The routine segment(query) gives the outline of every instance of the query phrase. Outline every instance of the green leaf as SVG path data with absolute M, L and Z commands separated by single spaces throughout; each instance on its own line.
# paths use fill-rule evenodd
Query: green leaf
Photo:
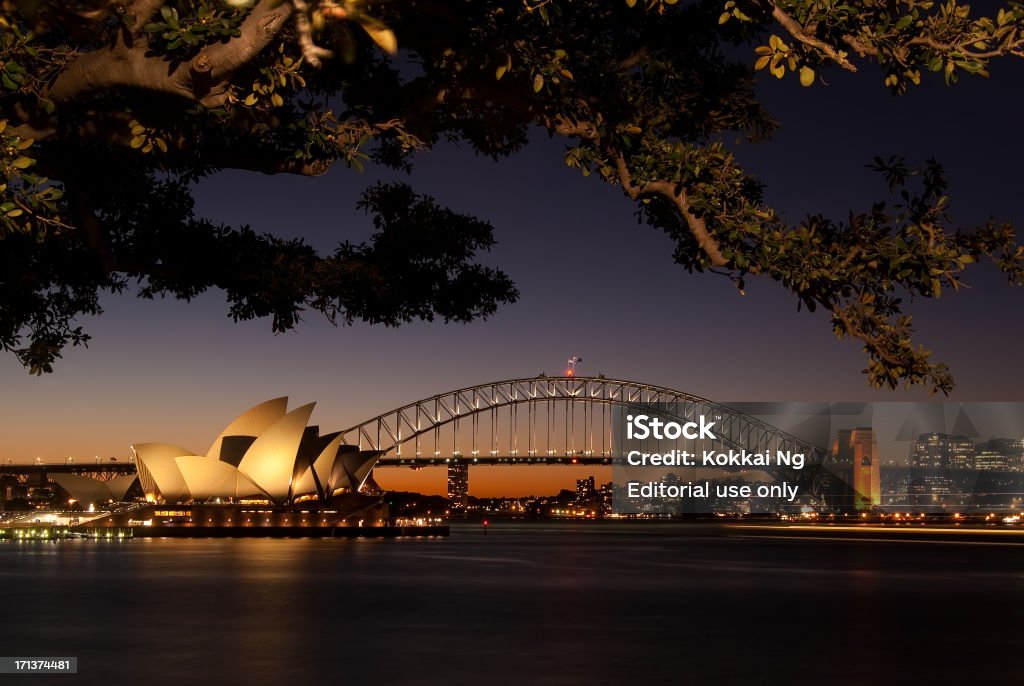
M 800 68 L 799 76 L 800 82 L 802 86 L 807 87 L 811 86 L 815 79 L 815 74 L 814 70 L 806 66 Z
M 533 91 L 536 93 L 540 92 L 544 85 L 544 76 L 541 74 L 536 74 L 533 81 Z

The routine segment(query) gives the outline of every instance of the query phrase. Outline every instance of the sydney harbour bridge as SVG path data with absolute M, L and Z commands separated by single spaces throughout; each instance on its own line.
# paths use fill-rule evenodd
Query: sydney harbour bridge
M 343 432 L 343 443 L 381 452 L 378 467 L 400 466 L 417 467 L 458 464 L 479 465 L 624 465 L 623 416 L 643 413 L 683 424 L 707 418 L 715 423 L 715 439 L 684 439 L 647 442 L 644 447 L 661 452 L 684 447 L 694 454 L 708 449 L 774 454 L 778 451 L 804 454 L 805 463 L 801 469 L 781 465 L 762 470 L 773 479 L 798 484 L 803 495 L 813 501 L 836 487 L 829 482 L 835 478 L 826 468 L 830 457 L 828 451 L 727 406 L 688 393 L 654 385 L 600 377 L 541 376 L 488 383 L 450 391 L 414 402 L 373 418 Z
M 694 452 L 707 449 L 773 453 L 787 451 L 804 454 L 805 463 L 802 469 L 779 466 L 764 470 L 773 479 L 800 484 L 802 493 L 813 498 L 827 490 L 829 451 L 783 432 L 767 423 L 722 404 L 676 390 L 649 384 L 600 377 L 541 376 L 469 386 L 416 401 L 369 419 L 342 432 L 342 443 L 381 453 L 376 467 L 422 467 L 458 464 L 481 465 L 613 465 L 623 464 L 622 417 L 629 413 L 656 414 L 665 421 L 696 422 L 700 417 L 713 418 L 715 439 L 681 439 L 651 446 L 655 450 L 684 445 Z M 0 465 L 0 473 L 26 478 L 35 473 L 70 471 L 102 478 L 134 472 L 134 464 L 97 461 L 96 465 L 88 462 L 59 464 Z
M 740 450 L 790 450 L 804 453 L 810 462 L 819 462 L 827 456 L 824 450 L 727 406 L 683 392 L 653 385 L 598 377 L 553 377 L 541 376 L 483 384 L 439 394 L 384 413 L 342 432 L 344 443 L 382 452 L 380 466 L 425 466 L 443 464 L 457 458 L 481 464 L 612 464 L 624 455 L 616 454 L 614 435 L 618 412 L 655 412 L 665 419 L 688 423 L 703 416 L 716 418 L 715 435 L 724 447 Z

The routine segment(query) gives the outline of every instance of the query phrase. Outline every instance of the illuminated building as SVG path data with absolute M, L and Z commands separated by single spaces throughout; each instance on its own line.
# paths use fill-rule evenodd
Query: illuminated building
M 448 480 L 447 493 L 450 505 L 452 509 L 464 509 L 468 503 L 469 483 L 469 464 L 459 461 L 454 461 L 448 464 Z
M 923 467 L 965 470 L 974 468 L 975 448 L 973 441 L 965 436 L 953 436 L 942 433 L 927 433 L 920 434 L 915 444 L 912 456 L 912 467 Z
M 1009 471 L 1009 462 L 1008 457 L 1003 451 L 983 449 L 977 452 L 975 456 L 975 468 L 980 471 Z
M 287 398 L 281 397 L 255 406 L 231 422 L 214 441 L 205 455 L 199 455 L 174 445 L 159 443 L 133 444 L 139 479 L 147 500 L 169 504 L 216 502 L 262 502 L 274 505 L 286 505 L 309 500 L 328 501 L 337 494 L 358 493 L 380 455 L 377 451 L 361 451 L 356 447 L 341 444 L 341 433 L 319 436 L 317 428 L 306 426 L 315 404 L 309 404 L 288 412 Z
M 579 503 L 590 500 L 595 496 L 595 481 L 593 476 L 583 479 L 578 479 L 576 483 L 576 501 Z
M 976 446 L 975 468 L 980 471 L 1010 471 L 1017 472 L 1024 471 L 1022 460 L 1024 453 L 1021 441 L 1017 439 L 999 438 L 992 438 Z
M 598 491 L 599 510 L 602 516 L 612 513 L 613 509 L 614 487 L 614 482 L 609 482 L 601 485 Z
M 859 427 L 852 430 L 840 430 L 833 446 L 833 454 L 837 467 L 843 470 L 853 488 L 853 506 L 859 510 L 870 509 L 881 504 L 880 471 L 880 460 L 876 438 L 873 429 L 869 427 Z

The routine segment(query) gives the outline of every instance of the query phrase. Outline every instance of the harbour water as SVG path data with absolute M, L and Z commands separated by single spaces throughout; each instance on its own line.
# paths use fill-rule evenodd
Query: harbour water
M 454 525 L 450 537 L 373 540 L 275 539 L 138 539 L 122 541 L 0 542 L 0 608 L 3 614 L 2 656 L 78 656 L 78 675 L 5 677 L 33 684 L 568 684 L 717 683 L 841 684 L 1017 682 L 1024 648 L 1024 546 L 972 541 L 903 542 L 750 536 L 739 529 L 687 524 L 522 523 L 492 522 L 485 536 L 479 525 Z

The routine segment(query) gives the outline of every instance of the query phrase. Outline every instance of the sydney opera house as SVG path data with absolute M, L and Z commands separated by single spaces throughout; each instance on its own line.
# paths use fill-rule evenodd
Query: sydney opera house
M 319 436 L 318 427 L 307 427 L 315 403 L 287 411 L 287 397 L 267 401 L 250 409 L 231 422 L 214 441 L 205 454 L 197 454 L 175 445 L 160 443 L 141 443 L 132 446 L 143 492 L 148 500 L 167 504 L 217 502 L 264 502 L 277 505 L 289 505 L 311 500 L 329 502 L 338 495 L 359 493 L 379 456 L 376 451 L 360 451 L 356 446 L 342 445 L 340 432 Z
M 387 507 L 379 496 L 361 493 L 381 453 L 343 444 L 341 432 L 320 435 L 317 426 L 307 426 L 315 404 L 304 405 L 289 411 L 286 396 L 261 403 L 239 416 L 221 432 L 204 455 L 167 443 L 142 443 L 131 446 L 138 474 L 105 482 L 70 474 L 54 475 L 54 479 L 81 504 L 126 500 L 126 493 L 141 491 L 145 501 L 112 506 L 109 514 L 93 524 L 97 526 L 214 527 L 326 527 L 380 525 L 387 522 Z

